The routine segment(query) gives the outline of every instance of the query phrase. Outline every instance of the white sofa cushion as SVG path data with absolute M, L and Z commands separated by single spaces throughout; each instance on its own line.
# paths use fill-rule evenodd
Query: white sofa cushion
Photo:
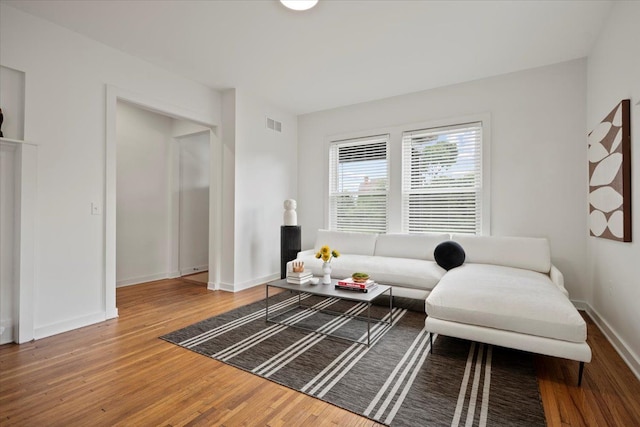
M 528 270 L 484 264 L 466 264 L 447 272 L 426 300 L 426 310 L 428 315 L 438 319 L 516 332 L 531 335 L 580 343 L 586 341 L 586 323 L 569 300 L 557 286 L 544 274 Z
M 434 261 L 434 250 L 439 243 L 449 240 L 449 234 L 444 234 L 428 233 L 426 234 L 418 234 L 414 235 L 406 234 L 380 234 L 377 238 L 374 255 L 378 256 L 429 260 Z
M 318 230 L 314 251 L 318 252 L 323 245 L 327 245 L 333 250 L 337 250 L 342 254 L 373 255 L 375 250 L 376 240 L 378 235 L 373 233 L 363 233 L 325 230 Z
M 454 234 L 451 238 L 463 247 L 466 257 L 465 262 L 472 263 L 490 264 L 531 270 L 543 273 L 549 273 L 551 266 L 551 258 L 549 245 L 546 238 L 517 237 L 477 236 L 472 235 Z
M 372 279 L 379 283 L 383 284 L 430 291 L 435 287 L 446 271 L 437 265 L 434 261 L 387 257 L 344 254 L 337 258 L 333 259 L 331 263 L 332 268 L 331 277 L 338 279 L 349 277 L 355 272 L 360 271 L 368 273 Z M 314 254 L 308 251 L 299 253 L 297 260 L 305 262 L 305 270 L 309 270 L 316 276 L 322 276 L 322 261 L 315 258 Z

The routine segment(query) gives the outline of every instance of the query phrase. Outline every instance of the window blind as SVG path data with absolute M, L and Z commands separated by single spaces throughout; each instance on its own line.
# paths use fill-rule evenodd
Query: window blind
M 388 224 L 387 208 L 388 194 L 388 147 L 389 135 L 381 135 L 364 138 L 338 141 L 331 143 L 329 153 L 329 228 L 333 230 L 386 233 Z
M 402 139 L 403 151 L 403 206 L 402 211 L 403 231 L 410 233 L 439 232 L 479 234 L 481 229 L 482 173 L 482 122 L 405 132 Z

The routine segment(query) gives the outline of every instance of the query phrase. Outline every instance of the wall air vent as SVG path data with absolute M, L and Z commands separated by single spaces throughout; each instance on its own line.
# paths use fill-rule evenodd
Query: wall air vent
M 266 120 L 266 126 L 267 128 L 275 131 L 280 132 L 282 131 L 282 123 L 273 119 L 267 117 Z

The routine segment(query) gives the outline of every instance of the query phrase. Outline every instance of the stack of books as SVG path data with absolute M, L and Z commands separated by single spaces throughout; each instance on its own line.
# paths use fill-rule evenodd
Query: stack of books
M 373 288 L 378 285 L 371 279 L 369 279 L 364 282 L 357 282 L 350 278 L 345 279 L 339 280 L 335 286 L 335 289 L 355 291 L 358 292 L 366 293 Z
M 289 271 L 288 273 L 287 271 L 287 277 L 286 279 L 288 283 L 297 284 L 304 284 L 310 281 L 310 280 L 313 276 L 311 272 L 310 271 L 296 272 Z

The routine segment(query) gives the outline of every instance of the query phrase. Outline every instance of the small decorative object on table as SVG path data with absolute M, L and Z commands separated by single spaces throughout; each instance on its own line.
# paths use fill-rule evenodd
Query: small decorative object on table
M 292 268 L 293 272 L 298 273 L 304 272 L 304 262 L 298 261 L 296 261 L 292 263 Z
M 311 271 L 306 271 L 305 272 L 303 268 L 301 271 L 288 271 L 286 279 L 288 283 L 297 284 L 304 284 L 311 281 L 313 277 Z
M 304 262 L 296 261 L 291 264 L 292 268 L 292 271 L 288 271 L 286 279 L 288 283 L 297 284 L 304 284 L 308 282 L 313 278 L 311 271 L 304 271 Z
M 340 256 L 340 253 L 336 250 L 331 250 L 328 245 L 325 245 L 320 248 L 320 251 L 316 253 L 315 257 L 323 260 L 323 264 L 322 269 L 323 272 L 322 283 L 327 285 L 331 284 L 331 260 Z
M 367 273 L 357 272 L 352 274 L 352 278 L 354 282 L 361 283 L 367 282 L 368 278 L 369 280 L 369 276 Z

